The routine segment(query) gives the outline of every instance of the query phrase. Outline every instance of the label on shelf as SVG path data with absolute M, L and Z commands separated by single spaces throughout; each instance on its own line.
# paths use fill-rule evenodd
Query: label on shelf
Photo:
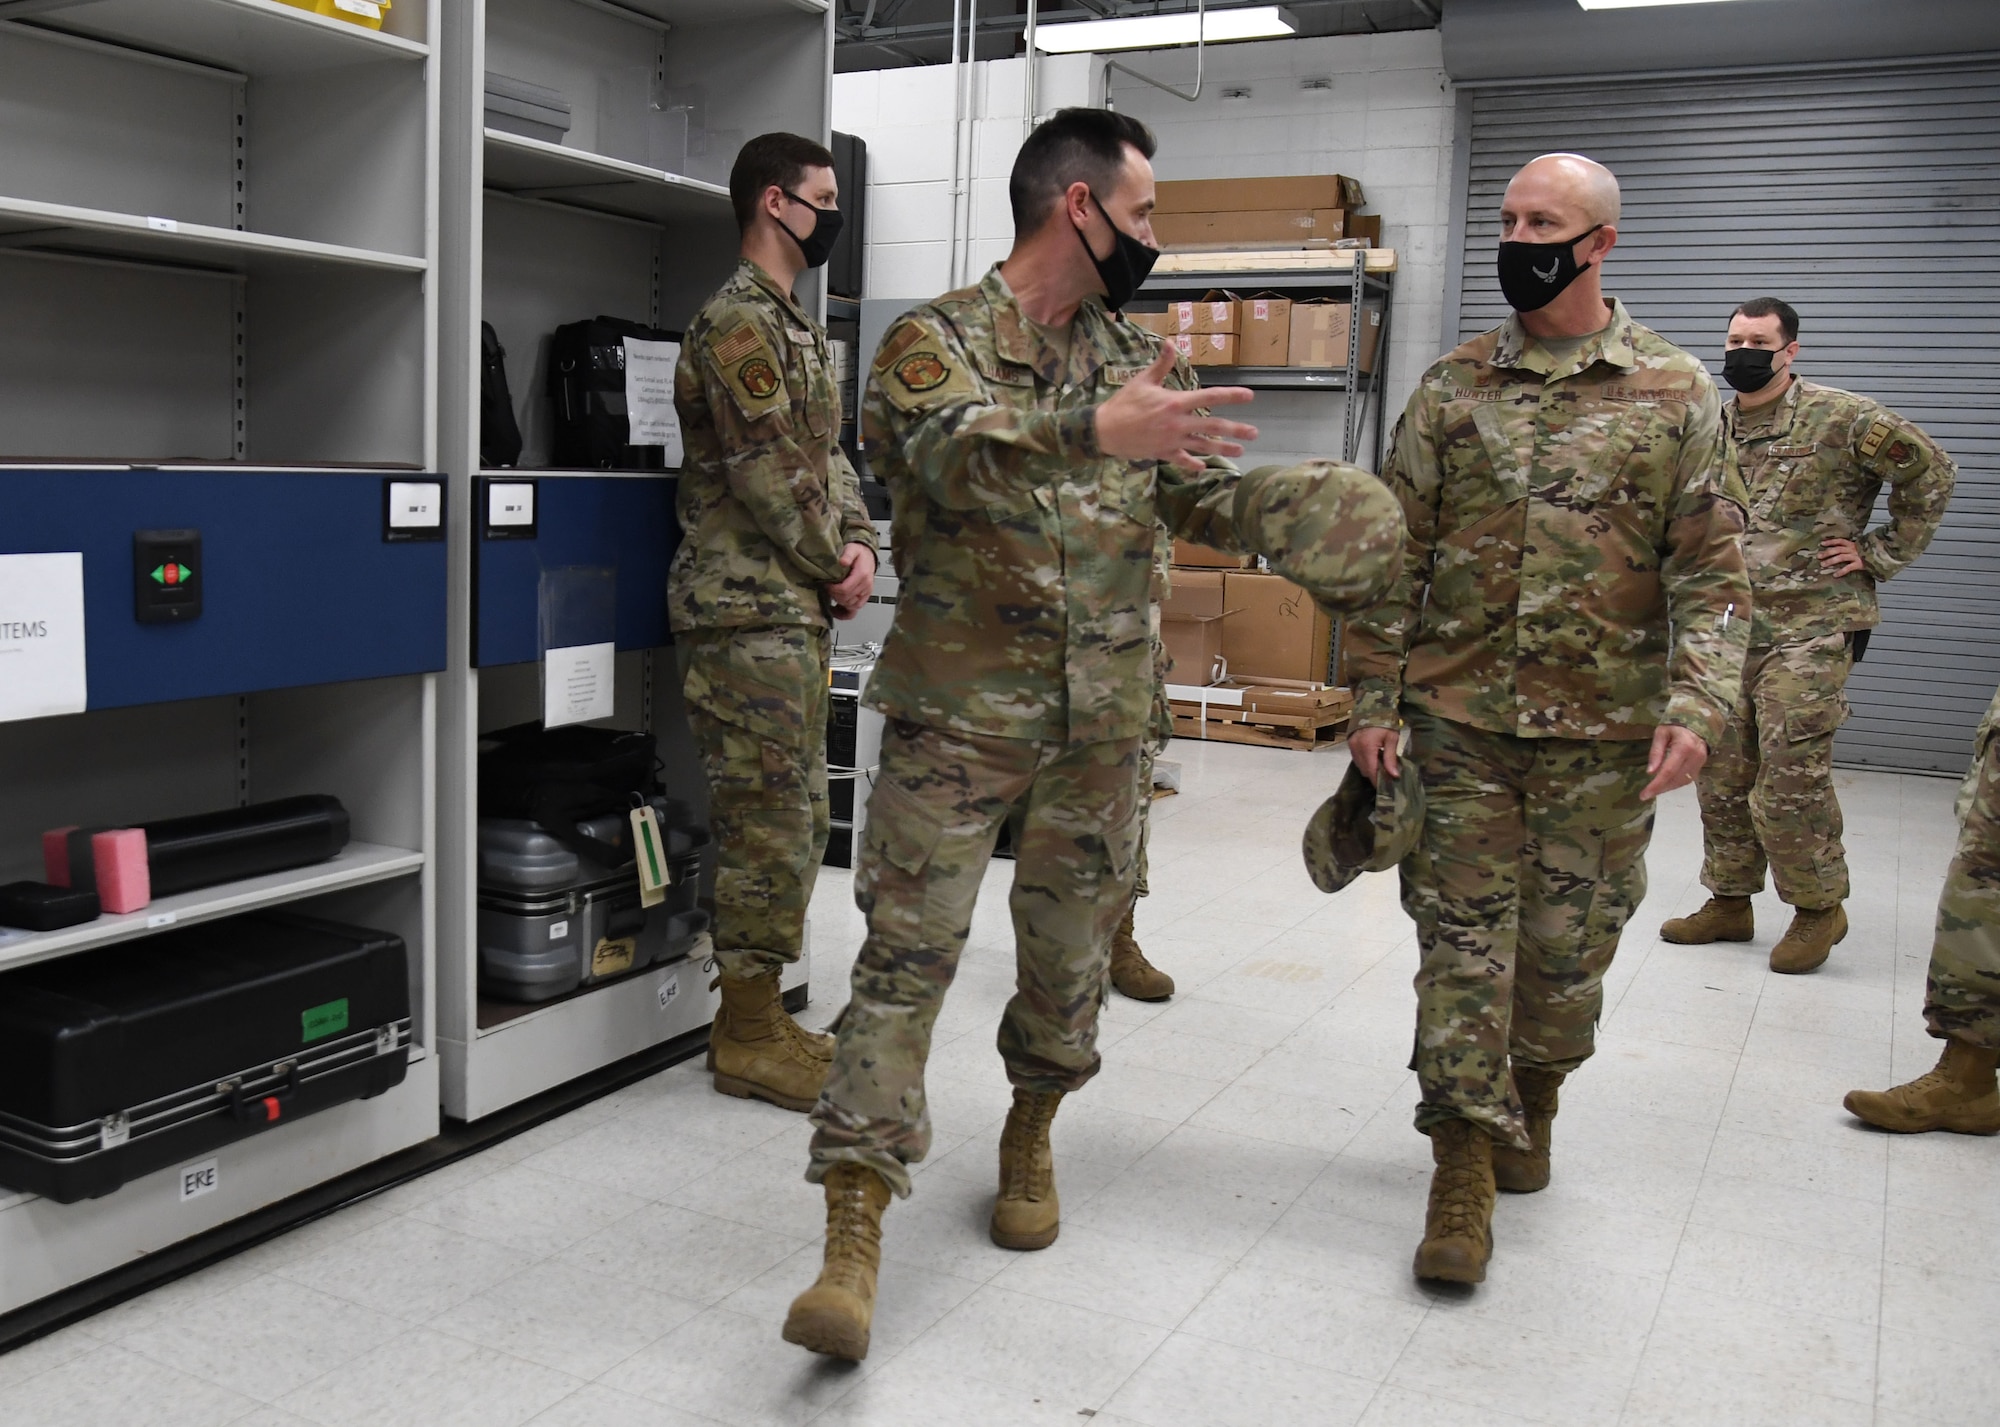
M 677 998 L 679 991 L 679 978 L 677 972 L 670 972 L 661 983 L 657 992 L 658 1006 L 661 1011 L 667 1010 Z
M 174 233 L 178 231 L 178 224 L 176 220 L 158 217 L 148 217 L 146 220 L 148 228 L 155 231 Z
M 674 402 L 674 376 L 680 352 L 679 342 L 646 340 L 624 338 L 626 399 L 631 445 L 657 445 L 665 448 L 665 466 L 677 470 L 683 459 L 682 438 Z
M 0 555 L 0 722 L 83 712 L 87 702 L 83 560 L 81 552 Z
M 211 1158 L 204 1161 L 182 1167 L 177 1174 L 178 1196 L 180 1202 L 184 1203 L 213 1192 L 219 1187 L 219 1159 Z
M 535 485 L 531 482 L 512 482 L 492 481 L 487 484 L 488 500 L 487 525 L 494 528 L 512 528 L 531 527 L 536 524 L 535 505 Z
M 544 727 L 552 728 L 610 717 L 614 710 L 615 642 L 609 642 L 549 649 L 544 660 Z
M 553 941 L 560 941 L 566 938 L 569 932 L 569 924 L 568 919 L 552 922 L 548 929 L 548 940 Z
M 146 920 L 146 926 L 149 930 L 174 924 L 177 920 L 177 912 L 171 911 L 165 911 L 149 915 Z
M 436 481 L 391 482 L 389 488 L 388 524 L 391 530 L 436 529 L 442 522 L 443 484 Z
M 368 19 L 379 21 L 383 18 L 383 6 L 376 0 L 334 0 L 335 8 Z

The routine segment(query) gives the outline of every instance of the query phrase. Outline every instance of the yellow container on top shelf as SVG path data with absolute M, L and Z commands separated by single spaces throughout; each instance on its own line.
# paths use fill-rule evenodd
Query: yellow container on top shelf
M 284 4 L 375 30 L 382 29 L 384 15 L 391 8 L 392 0 L 279 0 Z

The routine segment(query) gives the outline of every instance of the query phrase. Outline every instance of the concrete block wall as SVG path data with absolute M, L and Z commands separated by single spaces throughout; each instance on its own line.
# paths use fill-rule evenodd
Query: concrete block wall
M 1370 211 L 1384 215 L 1384 242 L 1400 252 L 1386 417 L 1391 425 L 1422 372 L 1440 352 L 1454 105 L 1437 31 L 1221 45 L 1208 50 L 1203 95 L 1190 104 L 1119 73 L 1110 77 L 1114 107 L 1144 119 L 1161 139 L 1155 172 L 1163 179 L 1341 172 L 1362 180 Z M 928 297 L 948 289 L 952 91 L 948 66 L 848 73 L 834 76 L 833 127 L 868 140 L 870 160 L 868 298 Z M 1005 180 L 1026 129 L 1023 112 L 1024 61 L 1016 59 L 975 65 L 969 276 L 973 280 L 1007 251 L 1012 235 Z M 1341 402 L 1319 393 L 1263 392 L 1250 414 L 1264 432 L 1251 459 L 1264 461 L 1339 454 Z M 1044 56 L 1037 110 L 1099 102 L 1102 55 Z M 1120 61 L 1186 89 L 1194 80 L 1191 50 L 1120 54 Z M 1329 79 L 1328 88 L 1301 89 L 1306 79 Z M 1222 98 L 1225 89 L 1250 89 L 1249 98 Z

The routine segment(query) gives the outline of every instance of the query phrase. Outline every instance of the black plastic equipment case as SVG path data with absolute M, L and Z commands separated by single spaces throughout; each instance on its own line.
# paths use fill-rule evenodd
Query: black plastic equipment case
M 407 951 L 396 935 L 288 913 L 261 913 L 207 923 L 0 974 L 0 1184 L 66 1203 L 104 1196 L 131 1180 L 316 1111 L 385 1092 L 406 1075 L 411 1030 Z

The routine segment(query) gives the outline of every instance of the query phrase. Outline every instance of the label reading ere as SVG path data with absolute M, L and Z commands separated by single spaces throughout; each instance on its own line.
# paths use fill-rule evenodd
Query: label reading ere
M 658 987 L 657 995 L 659 1010 L 666 1011 L 677 998 L 679 990 L 679 981 L 677 972 L 667 976 Z
M 219 1161 L 215 1157 L 204 1161 L 182 1167 L 178 1172 L 177 1179 L 179 1201 L 183 1203 L 213 1192 L 219 1187 Z

